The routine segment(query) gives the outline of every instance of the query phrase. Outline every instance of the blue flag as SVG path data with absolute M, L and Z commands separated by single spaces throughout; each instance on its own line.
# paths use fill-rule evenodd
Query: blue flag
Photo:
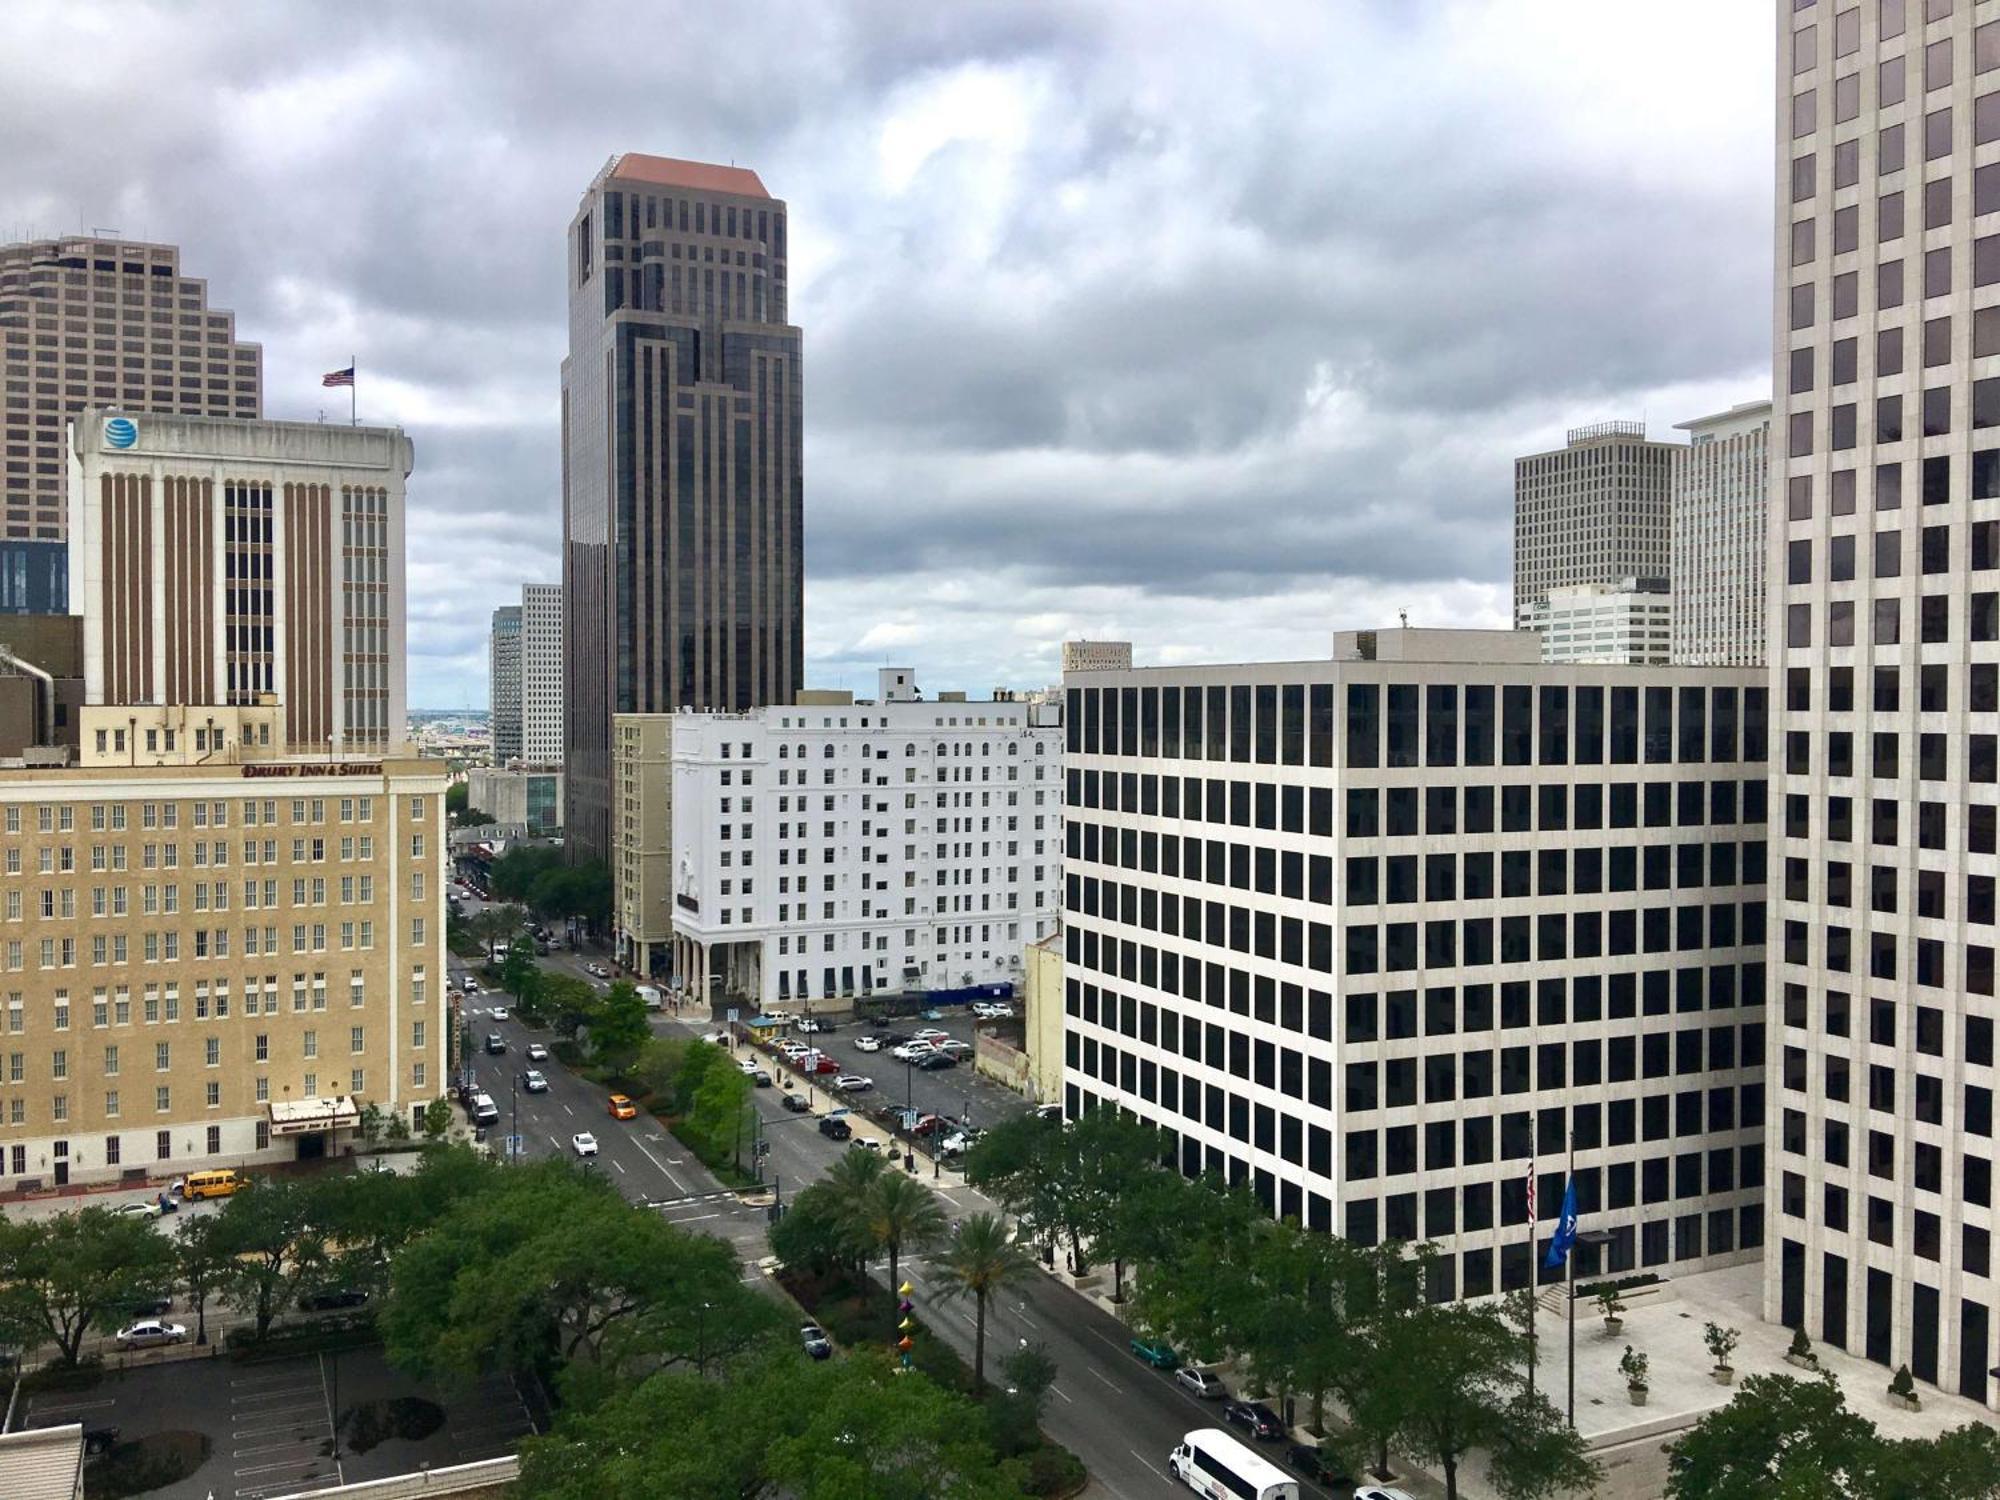
M 1557 1225 L 1544 1265 L 1552 1270 L 1565 1264 L 1577 1236 L 1577 1211 L 1574 1181 L 1570 1178 L 1566 1183 Z

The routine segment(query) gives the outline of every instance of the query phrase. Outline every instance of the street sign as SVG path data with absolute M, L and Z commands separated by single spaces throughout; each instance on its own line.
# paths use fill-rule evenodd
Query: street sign
M 510 1157 L 523 1154 L 523 1145 L 524 1137 L 517 1135 L 510 1135 L 504 1138 L 504 1150 Z
M 726 1009 L 725 1016 L 726 1021 L 732 1024 L 738 1021 L 740 1012 L 738 1008 L 734 1007 L 730 1007 Z

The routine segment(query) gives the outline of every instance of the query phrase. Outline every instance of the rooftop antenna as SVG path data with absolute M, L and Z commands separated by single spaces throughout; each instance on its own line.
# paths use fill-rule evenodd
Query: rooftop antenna
M 1408 629 L 1408 612 L 1406 608 L 1399 610 L 1399 618 L 1402 629 Z
M 92 226 L 91 233 L 93 237 L 116 237 L 120 235 L 120 230 L 116 227 L 100 227 Z

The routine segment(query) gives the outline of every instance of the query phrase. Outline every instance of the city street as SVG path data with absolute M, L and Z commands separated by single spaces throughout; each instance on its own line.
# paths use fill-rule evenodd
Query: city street
M 1023 1337 L 1045 1346 L 1060 1371 L 1044 1417 L 1048 1431 L 1082 1457 L 1093 1478 L 1086 1495 L 1107 1500 L 1155 1500 L 1172 1489 L 1164 1468 L 1168 1452 L 1191 1427 L 1215 1425 L 1218 1412 L 1130 1354 L 1130 1331 L 1092 1301 L 1050 1277 L 1038 1276 L 1002 1296 L 989 1311 L 988 1350 L 992 1362 Z M 650 1117 L 619 1123 L 608 1116 L 604 1091 L 573 1076 L 552 1058 L 536 1065 L 550 1081 L 549 1093 L 519 1096 L 520 1131 L 529 1154 L 569 1154 L 568 1138 L 578 1130 L 592 1130 L 600 1142 L 599 1165 L 627 1196 L 639 1201 L 679 1200 L 661 1209 L 677 1222 L 728 1240 L 750 1268 L 768 1259 L 765 1212 L 726 1192 Z M 766 1175 L 785 1199 L 819 1178 L 848 1147 L 819 1135 L 816 1123 L 829 1105 L 825 1090 L 814 1088 L 812 1114 L 785 1112 L 779 1087 L 753 1093 L 769 1148 Z M 502 1126 L 488 1138 L 500 1142 L 514 1101 L 506 1092 L 509 1077 L 525 1067 L 524 1047 L 533 1037 L 514 1020 L 494 1024 L 489 1012 L 507 996 L 472 996 L 466 1012 L 476 1048 L 490 1029 L 505 1035 L 510 1050 L 500 1057 L 474 1056 L 475 1067 L 502 1110 Z M 925 1321 L 969 1360 L 975 1323 L 971 1305 L 935 1301 L 926 1255 L 904 1261 Z M 996 1208 L 951 1171 L 918 1156 L 920 1173 L 932 1182 L 953 1218 Z M 959 1113 L 972 1069 L 966 1066 L 915 1078 L 918 1105 Z M 654 1017 L 655 1033 L 711 1036 L 723 1028 L 706 1017 L 668 1013 Z M 853 1053 L 852 1040 L 866 1029 L 849 1024 L 831 1035 L 834 1056 L 865 1064 L 888 1056 Z M 1027 1106 L 1018 1098 L 981 1079 L 972 1104 L 975 1120 L 992 1121 L 999 1113 L 982 1113 L 982 1091 L 992 1089 L 1017 1111 Z M 857 1137 L 886 1141 L 882 1127 L 858 1112 L 850 1116 Z M 544 964 L 581 975 L 591 955 L 561 954 Z M 969 1015 L 960 1022 L 897 1022 L 897 1031 L 935 1024 L 969 1038 Z M 877 1093 L 900 1103 L 901 1090 L 882 1088 L 882 1078 L 902 1071 L 880 1070 Z M 763 1052 L 739 1044 L 732 1055 L 771 1061 Z M 1302 1496 L 1331 1493 L 1301 1483 Z

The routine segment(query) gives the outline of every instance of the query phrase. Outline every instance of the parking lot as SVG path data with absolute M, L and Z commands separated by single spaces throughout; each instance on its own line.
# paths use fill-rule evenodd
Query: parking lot
M 158 1365 L 108 1377 L 91 1390 L 47 1394 L 27 1399 L 25 1425 L 44 1426 L 76 1421 L 91 1428 L 116 1427 L 121 1443 L 165 1433 L 199 1432 L 211 1444 L 207 1462 L 183 1480 L 147 1493 L 168 1500 L 265 1500 L 306 1490 L 508 1454 L 534 1427 L 527 1404 L 509 1380 L 497 1377 L 441 1400 L 391 1369 L 376 1349 L 248 1364 L 220 1357 Z M 370 1422 L 401 1397 L 401 1408 L 419 1414 L 434 1404 L 441 1420 L 422 1438 L 369 1432 Z M 336 1412 L 342 1419 L 342 1436 L 337 1453 L 332 1435 Z
M 974 1041 L 973 1016 L 963 1007 L 954 1007 L 935 1019 L 908 1017 L 880 1023 L 841 1021 L 834 1031 L 795 1036 L 797 1040 L 816 1046 L 836 1063 L 840 1073 L 872 1078 L 874 1088 L 843 1100 L 854 1108 L 871 1111 L 882 1105 L 908 1105 L 922 1114 L 933 1113 L 987 1128 L 1030 1108 L 1028 1099 L 978 1074 L 969 1053 L 954 1067 L 932 1071 L 911 1067 L 891 1055 L 888 1045 L 874 1052 L 861 1051 L 855 1044 L 862 1036 L 910 1035 L 922 1028 L 936 1028 L 969 1045 Z M 807 1086 L 808 1080 L 770 1060 L 765 1064 L 781 1082 L 789 1079 L 795 1088 Z M 833 1074 L 810 1079 L 814 1104 L 822 1102 Z

